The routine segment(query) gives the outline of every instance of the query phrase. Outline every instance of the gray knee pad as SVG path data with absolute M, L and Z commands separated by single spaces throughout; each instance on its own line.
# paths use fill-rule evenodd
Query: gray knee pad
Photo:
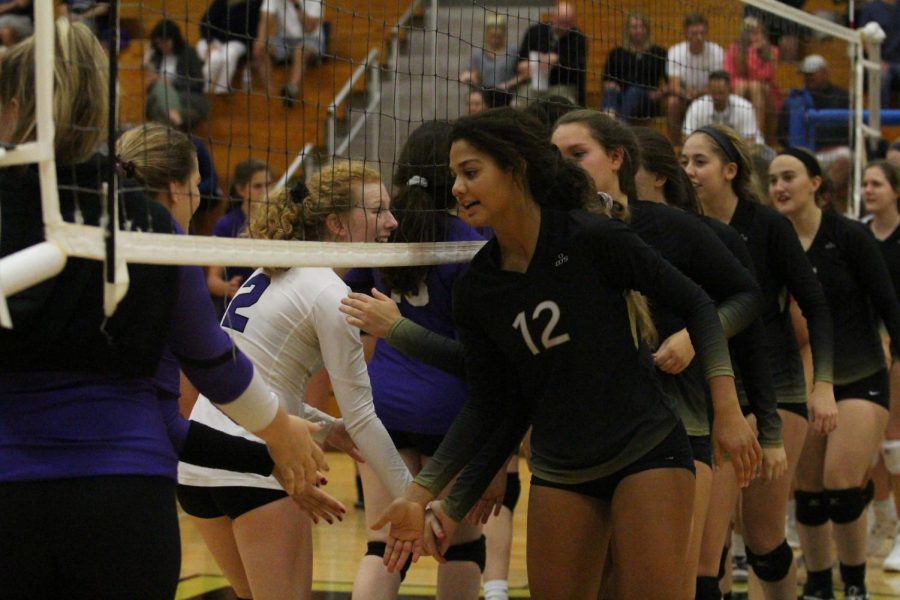
M 891 475 L 900 475 L 900 440 L 885 440 L 881 446 L 881 451 L 886 468 Z
M 761 580 L 769 582 L 775 582 L 780 581 L 785 578 L 788 573 L 793 562 L 793 553 L 787 542 L 783 541 L 779 546 L 769 553 L 762 555 L 755 554 L 750 547 L 746 548 L 748 564 L 752 567 L 754 572 Z
M 865 509 L 865 494 L 863 488 L 856 487 L 847 489 L 835 490 L 824 490 L 828 500 L 828 510 L 831 521 L 837 524 L 844 524 L 853 522 L 862 514 Z
M 485 536 L 481 535 L 478 539 L 465 543 L 450 546 L 443 557 L 448 561 L 469 561 L 475 563 L 483 574 L 485 566 L 486 558 L 486 545 Z
M 386 542 L 371 541 L 367 543 L 367 550 L 365 554 L 374 556 L 383 557 L 386 549 Z M 401 583 L 405 578 L 407 573 L 411 565 L 412 560 L 412 556 L 410 556 L 400 570 Z
M 807 526 L 821 526 L 828 522 L 829 518 L 829 513 L 828 500 L 823 492 L 807 492 L 799 490 L 795 491 L 796 511 L 796 519 L 799 524 Z

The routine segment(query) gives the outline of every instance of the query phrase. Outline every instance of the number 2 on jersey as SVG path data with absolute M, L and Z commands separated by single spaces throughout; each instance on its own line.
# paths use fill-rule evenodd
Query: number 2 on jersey
M 536 306 L 531 318 L 535 321 L 541 313 L 546 311 L 550 311 L 550 318 L 543 330 L 540 340 L 544 350 L 549 349 L 553 347 L 564 343 L 570 341 L 570 337 L 566 332 L 553 337 L 553 331 L 560 319 L 560 311 L 559 307 L 555 302 L 548 300 L 540 303 Z M 531 336 L 526 319 L 525 311 L 520 311 L 513 322 L 513 327 L 520 330 L 522 334 L 524 342 L 534 356 L 539 354 L 541 350 L 536 345 Z
M 261 272 L 249 278 L 241 287 L 230 303 L 222 322 L 223 327 L 227 327 L 239 332 L 244 332 L 250 318 L 244 314 L 244 309 L 251 307 L 258 301 L 271 282 L 270 277 Z

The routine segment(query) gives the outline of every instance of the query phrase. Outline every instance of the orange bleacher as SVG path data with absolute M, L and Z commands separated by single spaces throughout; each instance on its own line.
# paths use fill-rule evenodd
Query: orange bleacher
M 306 144 L 323 145 L 325 141 L 325 122 L 328 107 L 338 91 L 373 47 L 381 47 L 390 29 L 408 5 L 407 0 L 345 0 L 336 8 L 329 2 L 324 17 L 331 23 L 330 58 L 322 64 L 311 67 L 305 73 L 301 102 L 289 109 L 283 106 L 280 98 L 266 95 L 260 82 L 254 80 L 249 93 L 241 89 L 229 95 L 210 96 L 211 104 L 210 118 L 194 131 L 207 141 L 224 188 L 237 162 L 251 156 L 268 161 L 276 177 L 282 173 Z M 144 47 L 150 41 L 143 39 L 161 17 L 165 16 L 179 23 L 188 42 L 194 45 L 199 37 L 199 23 L 208 3 L 202 0 L 146 0 L 139 4 L 123 3 L 120 9 L 122 19 L 131 23 L 133 28 L 143 32 L 143 36 L 132 40 L 120 57 L 120 121 L 123 126 L 143 121 L 145 90 L 141 69 Z M 283 82 L 285 68 L 275 68 L 271 89 L 279 90 Z M 365 82 L 361 79 L 356 89 L 363 89 Z

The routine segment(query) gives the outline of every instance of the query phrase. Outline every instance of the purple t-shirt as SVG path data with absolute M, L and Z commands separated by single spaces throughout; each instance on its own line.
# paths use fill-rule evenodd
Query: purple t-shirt
M 183 444 L 186 428 L 177 415 L 178 366 L 182 368 L 200 392 L 220 403 L 231 402 L 247 389 L 254 369 L 247 358 L 234 348 L 229 337 L 218 325 L 206 288 L 202 268 L 179 267 L 179 285 L 171 323 L 168 348 L 154 377 L 117 379 L 108 375 L 81 372 L 8 374 L 0 378 L 0 481 L 4 482 L 109 475 L 143 475 L 176 478 L 177 464 L 176 448 Z
M 379 339 L 368 367 L 377 415 L 389 431 L 441 435 L 447 431 L 467 398 L 466 385 L 463 380 L 408 357 Z M 456 339 L 456 334 L 451 317 L 452 284 L 467 265 L 458 263 L 441 265 L 430 268 L 418 294 L 411 297 L 394 295 L 403 316 L 441 335 Z M 359 269 L 348 274 L 348 284 L 357 290 L 375 287 L 387 294 L 391 294 L 375 270 Z M 471 241 L 484 239 L 479 233 L 454 216 L 447 216 L 447 241 Z
M 213 228 L 213 236 L 220 237 L 236 238 L 241 234 L 245 227 L 246 223 L 246 217 L 243 211 L 240 207 L 235 207 L 217 220 Z M 242 276 L 242 282 L 247 280 L 253 273 L 256 269 L 247 267 L 230 267 L 225 267 L 224 279 L 229 280 L 235 276 Z

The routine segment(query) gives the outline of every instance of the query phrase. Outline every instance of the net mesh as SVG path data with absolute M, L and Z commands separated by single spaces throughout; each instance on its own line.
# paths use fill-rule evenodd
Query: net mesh
M 251 206 L 270 202 L 274 188 L 292 186 L 336 157 L 351 157 L 379 170 L 389 186 L 399 152 L 409 132 L 427 120 L 453 118 L 495 104 L 523 106 L 548 96 L 562 97 L 664 131 L 678 144 L 694 105 L 709 104 L 706 111 L 694 110 L 695 126 L 703 118 L 741 124 L 762 155 L 787 142 L 791 132 L 786 116 L 793 90 L 805 86 L 804 58 L 818 54 L 827 63 L 830 82 L 854 95 L 853 57 L 857 43 L 838 36 L 812 14 L 839 22 L 847 7 L 822 0 L 807 0 L 804 21 L 732 0 L 638 1 L 575 0 L 557 5 L 490 5 L 454 0 L 439 5 L 407 0 L 213 0 L 155 0 L 118 3 L 118 132 L 156 120 L 190 131 L 200 149 L 202 203 L 191 224 L 195 236 L 174 240 L 151 233 L 117 235 L 120 260 L 242 266 L 339 265 L 367 266 L 465 260 L 478 246 L 284 243 L 200 237 L 213 233 L 216 221 L 248 199 Z M 55 240 L 68 254 L 104 259 L 104 232 L 68 224 L 55 226 Z M 70 17 L 88 23 L 109 48 L 117 30 L 108 14 L 96 10 L 103 2 L 69 2 Z M 741 99 L 721 106 L 703 93 L 711 92 L 710 71 L 728 70 L 732 89 Z M 818 146 L 851 146 L 849 121 L 833 131 L 834 140 L 818 139 Z M 701 21 L 703 56 L 693 50 L 671 51 L 677 44 L 688 44 Z M 261 179 L 244 180 L 249 159 L 263 165 Z M 666 77 L 679 72 L 680 88 Z

